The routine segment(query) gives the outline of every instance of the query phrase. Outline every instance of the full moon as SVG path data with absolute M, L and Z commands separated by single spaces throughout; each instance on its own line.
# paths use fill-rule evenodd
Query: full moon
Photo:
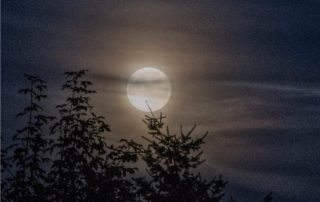
M 130 102 L 134 107 L 142 111 L 146 112 L 150 112 L 149 106 L 152 111 L 157 111 L 164 107 L 168 102 L 171 95 L 171 85 L 169 80 L 167 76 L 161 71 L 155 68 L 151 67 L 145 67 L 138 70 L 131 76 L 127 85 L 127 95 Z

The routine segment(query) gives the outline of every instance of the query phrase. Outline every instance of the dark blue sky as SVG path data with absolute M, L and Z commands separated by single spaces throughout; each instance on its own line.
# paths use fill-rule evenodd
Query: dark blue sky
M 23 73 L 37 74 L 48 80 L 50 102 L 46 104 L 52 109 L 64 98 L 59 89 L 62 83 L 62 72 L 87 68 L 98 92 L 93 101 L 101 115 L 107 116 L 115 139 L 125 137 L 141 140 L 140 136 L 146 132 L 141 120 L 143 114 L 132 107 L 129 103 L 125 92 L 127 80 L 134 71 L 145 66 L 152 66 L 160 69 L 171 79 L 173 91 L 171 100 L 163 110 L 169 117 L 167 121 L 170 127 L 174 128 L 182 124 L 189 128 L 193 123 L 199 124 L 198 133 L 209 132 L 205 149 L 206 162 L 201 168 L 208 176 L 221 173 L 230 181 L 227 191 L 240 200 L 245 201 L 257 200 L 272 190 L 277 201 L 319 201 L 320 183 L 320 3 L 316 1 L 172 1 L 90 1 L 75 0 L 64 1 L 2 1 L 2 76 L 2 134 L 6 140 L 1 144 L 5 144 L 20 122 L 14 120 L 14 116 L 20 109 L 24 99 L 15 92 L 24 84 Z

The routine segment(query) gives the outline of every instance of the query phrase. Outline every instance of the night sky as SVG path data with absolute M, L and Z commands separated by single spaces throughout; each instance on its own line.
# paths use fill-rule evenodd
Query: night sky
M 89 69 L 89 77 L 94 83 L 94 87 L 98 92 L 92 101 L 98 114 L 106 116 L 113 133 L 107 137 L 112 141 L 125 137 L 141 141 L 141 135 L 146 135 L 146 128 L 142 121 L 143 113 L 134 108 L 129 102 L 126 93 L 126 87 L 129 77 L 138 69 L 146 66 L 157 67 L 169 77 L 172 87 L 172 95 L 168 104 L 161 111 L 168 115 L 167 122 L 173 131 L 178 131 L 180 123 L 188 130 L 195 122 L 199 127 L 194 135 L 197 137 L 209 130 L 204 149 L 205 162 L 200 169 L 207 177 L 222 174 L 228 182 L 227 193 L 239 200 L 248 201 L 262 199 L 264 195 L 272 191 L 276 201 L 313 202 L 319 201 L 320 193 L 320 16 L 320 1 L 205 1 L 86 1 L 82 0 L 56 1 L 2 1 L 1 100 L 1 106 L 3 146 L 7 145 L 12 135 L 21 122 L 13 118 L 26 103 L 23 96 L 17 94 L 18 89 L 26 84 L 22 73 L 37 74 L 48 81 L 50 101 L 46 105 L 51 110 L 65 98 L 60 89 L 63 82 L 63 71 Z

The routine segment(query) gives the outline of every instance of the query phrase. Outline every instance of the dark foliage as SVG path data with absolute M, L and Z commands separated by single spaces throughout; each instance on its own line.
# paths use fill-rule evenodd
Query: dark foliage
M 270 193 L 264 198 L 264 202 L 272 202 L 272 193 Z
M 148 137 L 143 137 L 145 144 L 139 144 L 131 140 L 122 139 L 119 143 L 109 143 L 105 136 L 110 130 L 109 125 L 105 122 L 105 118 L 94 113 L 93 107 L 90 103 L 90 96 L 96 92 L 91 89 L 92 83 L 84 79 L 87 70 L 83 70 L 76 72 L 65 72 L 66 81 L 61 90 L 68 93 L 65 101 L 56 107 L 58 114 L 57 118 L 45 115 L 40 103 L 46 96 L 46 82 L 36 76 L 25 75 L 31 85 L 18 92 L 28 96 L 28 106 L 16 116 L 23 118 L 26 125 L 13 136 L 12 144 L 1 151 L 1 168 L 2 176 L 1 185 L 2 201 L 27 202 L 43 202 L 47 201 L 60 202 L 96 202 L 115 201 L 120 202 L 139 201 L 162 202 L 172 201 L 195 202 L 218 202 L 222 200 L 226 183 L 221 176 L 207 180 L 196 170 L 204 161 L 201 157 L 203 153 L 201 149 L 207 133 L 197 138 L 192 136 L 196 126 L 192 127 L 187 133 L 183 132 L 182 126 L 178 135 L 170 133 L 169 128 L 164 129 L 163 116 L 157 117 L 151 112 L 151 116 L 146 116 L 144 122 L 148 128 Z M 138 169 L 134 167 L 139 159 L 146 164 L 146 177 L 133 178 Z M 264 198 L 264 202 L 272 202 L 271 193 Z M 235 202 L 232 197 L 229 202 Z
M 128 201 L 132 200 L 131 191 L 131 182 L 125 179 L 128 173 L 134 173 L 134 168 L 124 167 L 126 162 L 136 161 L 136 157 L 128 154 L 126 145 L 115 146 L 113 145 L 109 146 L 104 136 L 105 132 L 110 132 L 109 126 L 105 122 L 104 117 L 96 115 L 93 111 L 93 107 L 89 104 L 90 95 L 96 92 L 88 88 L 93 84 L 89 81 L 83 80 L 86 70 L 76 72 L 65 72 L 66 82 L 61 89 L 69 91 L 69 96 L 63 104 L 57 106 L 60 117 L 57 121 L 51 128 L 51 132 L 54 138 L 51 150 L 57 157 L 53 162 L 50 174 L 50 191 L 51 189 L 50 200 L 53 201 Z
M 220 201 L 224 194 L 223 191 L 226 185 L 226 182 L 222 180 L 221 176 L 214 178 L 209 181 L 205 180 L 195 169 L 204 161 L 201 157 L 202 153 L 201 148 L 207 133 L 199 138 L 193 138 L 191 135 L 196 127 L 195 125 L 188 133 L 184 133 L 181 126 L 180 135 L 170 134 L 168 126 L 165 133 L 162 130 L 164 123 L 162 122 L 164 118 L 161 113 L 159 118 L 155 118 L 152 113 L 152 117 L 148 116 L 144 120 L 149 130 L 149 137 L 143 137 L 147 142 L 147 146 L 138 146 L 137 149 L 142 159 L 147 164 L 147 173 L 149 174 L 150 180 L 143 178 L 136 179 L 137 185 L 139 188 L 138 193 L 144 200 L 149 201 L 165 202 L 166 201 L 183 201 L 187 202 L 208 201 Z
M 43 108 L 39 105 L 40 101 L 47 97 L 45 93 L 46 89 L 46 82 L 37 76 L 25 75 L 31 85 L 28 88 L 22 89 L 19 92 L 29 97 L 29 104 L 22 112 L 17 114 L 16 118 L 20 117 L 25 119 L 26 124 L 23 128 L 19 129 L 13 137 L 13 144 L 6 149 L 9 155 L 8 157 L 2 157 L 7 162 L 3 162 L 4 167 L 3 168 L 10 176 L 3 180 L 5 184 L 2 188 L 2 196 L 7 201 L 46 201 L 46 191 L 45 182 L 47 174 L 44 165 L 48 163 L 49 159 L 46 155 L 48 144 L 48 138 L 43 131 L 43 128 L 53 117 L 42 114 Z

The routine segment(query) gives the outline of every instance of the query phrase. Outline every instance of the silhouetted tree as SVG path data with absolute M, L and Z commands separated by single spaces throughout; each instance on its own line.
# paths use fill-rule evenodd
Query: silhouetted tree
M 224 194 L 226 183 L 221 176 L 206 181 L 196 169 L 203 163 L 201 147 L 204 143 L 207 133 L 197 138 L 191 136 L 197 125 L 186 133 L 180 127 L 180 134 L 171 134 L 168 127 L 164 130 L 163 116 L 157 117 L 151 111 L 151 116 L 145 116 L 144 122 L 148 128 L 149 137 L 143 137 L 147 144 L 139 144 L 131 140 L 122 139 L 119 143 L 110 144 L 105 136 L 110 129 L 103 116 L 96 115 L 90 102 L 90 95 L 96 92 L 90 89 L 92 83 L 84 79 L 87 69 L 75 72 L 65 72 L 66 81 L 62 88 L 69 93 L 63 104 L 56 106 L 59 116 L 49 129 L 50 139 L 46 134 L 46 126 L 55 118 L 43 114 L 44 110 L 40 105 L 41 101 L 46 98 L 46 82 L 37 76 L 25 75 L 30 83 L 29 87 L 20 90 L 19 92 L 28 96 L 29 104 L 17 117 L 23 117 L 26 125 L 14 135 L 10 146 L 1 150 L 1 197 L 2 201 L 27 202 L 44 202 L 49 201 L 58 202 L 102 202 L 106 201 L 127 202 L 132 201 L 169 202 L 220 202 Z M 147 177 L 131 178 L 137 170 L 135 166 L 139 156 L 146 165 Z M 264 202 L 272 202 L 271 193 L 264 198 Z M 48 157 L 49 149 L 52 155 L 52 161 Z M 230 202 L 236 201 L 231 197 Z
M 121 144 L 113 145 L 108 145 L 108 151 L 101 170 L 98 174 L 97 180 L 98 188 L 96 192 L 92 192 L 92 196 L 91 201 L 121 201 L 131 202 L 136 201 L 136 190 L 132 181 L 128 177 L 129 175 L 134 174 L 137 169 L 127 165 L 137 162 L 137 155 L 129 144 L 127 144 L 127 140 L 122 140 Z
M 125 179 L 128 173 L 133 173 L 135 168 L 127 168 L 124 164 L 127 162 L 136 161 L 136 156 L 125 150 L 130 150 L 125 144 L 118 146 L 108 145 L 104 136 L 106 132 L 110 131 L 109 127 L 105 122 L 103 116 L 97 116 L 93 111 L 93 107 L 89 104 L 90 97 L 95 91 L 88 89 L 93 83 L 82 79 L 87 71 L 83 70 L 76 72 L 65 72 L 66 82 L 63 86 L 63 90 L 68 90 L 70 95 L 63 104 L 57 106 L 59 111 L 60 117 L 51 129 L 52 134 L 57 138 L 52 145 L 52 151 L 56 154 L 57 158 L 53 162 L 50 175 L 50 179 L 52 180 L 50 188 L 52 201 L 88 201 L 92 202 L 97 201 L 131 201 L 132 187 L 130 181 Z
M 270 193 L 264 198 L 264 202 L 272 202 L 272 192 Z
M 139 187 L 138 194 L 146 201 L 160 202 L 171 201 L 175 202 L 180 201 L 188 202 L 211 201 L 220 201 L 224 194 L 223 191 L 225 187 L 226 183 L 220 176 L 209 181 L 203 179 L 200 173 L 196 173 L 195 170 L 200 164 L 204 162 L 201 158 L 202 153 L 201 148 L 207 133 L 199 138 L 193 138 L 191 135 L 196 127 L 195 125 L 188 133 L 184 133 L 181 126 L 180 135 L 171 134 L 168 127 L 166 128 L 166 132 L 161 131 L 164 125 L 162 121 L 164 118 L 161 113 L 159 118 L 155 118 L 152 113 L 152 117 L 148 116 L 144 120 L 148 127 L 151 138 L 143 137 L 147 142 L 147 146 L 137 146 L 136 150 L 138 150 L 140 155 L 147 166 L 147 173 L 149 174 L 150 180 L 143 178 L 136 179 L 137 185 Z
M 39 102 L 47 97 L 45 93 L 46 89 L 46 82 L 39 77 L 25 74 L 25 76 L 30 83 L 29 87 L 20 90 L 19 93 L 29 96 L 29 103 L 22 113 L 18 113 L 16 117 L 23 117 L 27 124 L 13 136 L 13 144 L 7 148 L 9 157 L 6 159 L 10 165 L 10 171 L 7 164 L 4 168 L 10 176 L 5 179 L 5 183 L 2 191 L 6 201 L 46 201 L 46 186 L 45 182 L 46 178 L 46 171 L 44 166 L 49 160 L 46 156 L 47 148 L 48 144 L 46 135 L 43 131 L 43 128 L 53 117 L 42 114 L 43 109 L 39 104 Z

